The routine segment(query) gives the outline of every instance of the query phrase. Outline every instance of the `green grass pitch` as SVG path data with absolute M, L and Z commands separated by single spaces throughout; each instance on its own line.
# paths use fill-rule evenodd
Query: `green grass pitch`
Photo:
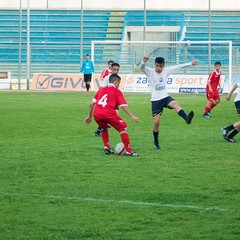
M 176 239 L 240 239 L 240 134 L 236 136 L 238 143 L 229 143 L 224 141 L 221 134 L 221 128 L 239 120 L 232 101 L 228 103 L 222 94 L 222 101 L 213 111 L 213 119 L 203 119 L 202 114 L 206 101 L 205 95 L 172 95 L 187 112 L 194 110 L 195 116 L 191 125 L 187 125 L 173 110 L 165 109 L 160 123 L 160 137 L 161 151 L 153 150 L 152 123 L 149 94 L 125 94 L 131 110 L 140 118 L 140 122 L 136 123 L 120 110 L 120 114 L 128 124 L 128 130 L 133 148 L 141 157 L 135 158 L 104 155 L 101 139 L 93 136 L 97 126 L 94 121 L 87 127 L 84 123 L 93 94 L 78 93 L 20 92 L 0 92 L 0 240 L 52 239 L 137 240 Z M 110 139 L 112 146 L 121 141 L 118 133 L 110 128 Z

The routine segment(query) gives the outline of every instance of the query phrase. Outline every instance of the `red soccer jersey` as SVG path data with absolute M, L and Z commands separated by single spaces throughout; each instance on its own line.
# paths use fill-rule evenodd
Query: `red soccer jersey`
M 209 76 L 208 81 L 209 81 L 213 91 L 217 91 L 217 89 L 219 85 L 222 72 L 220 71 L 219 73 L 215 70 L 216 71 L 212 71 Z M 208 90 L 208 86 L 207 84 L 207 88 Z
M 96 94 L 93 99 L 93 103 L 94 101 L 96 103 L 94 111 L 94 116 L 96 116 L 104 118 L 110 118 L 114 116 L 112 115 L 116 115 L 116 108 L 119 106 L 127 106 L 127 103 L 122 93 L 119 89 L 115 88 L 115 86 L 111 84 L 109 84 L 109 85 L 100 89 Z
M 107 76 L 111 74 L 112 74 L 112 70 L 111 70 L 108 68 L 106 68 L 102 73 L 100 77 L 102 79 L 103 79 Z

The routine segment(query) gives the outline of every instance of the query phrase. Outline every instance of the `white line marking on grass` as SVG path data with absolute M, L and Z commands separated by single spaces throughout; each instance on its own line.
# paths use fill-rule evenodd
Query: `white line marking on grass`
M 193 209 L 206 211 L 210 211 L 214 210 L 219 211 L 229 211 L 229 209 L 225 208 L 220 208 L 215 206 L 211 207 L 204 207 L 193 205 L 189 205 L 167 204 L 155 202 L 151 203 L 152 202 L 137 202 L 126 200 L 115 200 L 107 199 L 91 198 L 71 197 L 64 196 L 58 195 L 51 195 L 31 194 L 27 194 L 29 193 L 23 194 L 13 193 L 1 192 L 0 194 L 2 195 L 17 196 L 24 197 L 29 196 L 41 198 L 55 199 L 68 200 L 88 201 L 102 202 L 105 203 L 120 203 L 134 205 L 139 205 L 152 206 L 161 207 L 180 208 Z

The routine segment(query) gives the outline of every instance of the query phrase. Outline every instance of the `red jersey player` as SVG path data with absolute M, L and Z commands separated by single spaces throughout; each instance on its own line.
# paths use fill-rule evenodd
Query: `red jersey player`
M 93 99 L 89 107 L 89 112 L 87 117 L 85 120 L 86 125 L 90 124 L 93 115 L 98 125 L 102 128 L 101 135 L 104 147 L 104 154 L 110 154 L 114 153 L 110 146 L 108 131 L 108 129 L 111 125 L 113 127 L 120 133 L 121 139 L 125 147 L 127 156 L 138 156 L 138 154 L 132 150 L 128 134 L 126 130 L 127 126 L 126 122 L 116 113 L 116 109 L 119 105 L 135 122 L 139 122 L 139 118 L 134 115 L 129 109 L 126 101 L 122 93 L 118 88 L 119 87 L 121 78 L 116 74 L 112 74 L 109 79 L 109 85 L 100 89 L 96 94 Z
M 111 70 L 112 72 L 104 78 L 99 88 L 99 89 L 108 85 L 109 83 L 109 79 L 110 75 L 114 73 L 114 74 L 118 74 L 120 67 L 121 66 L 117 63 L 115 63 L 112 61 L 110 61 L 107 63 L 112 62 L 111 67 Z M 102 129 L 99 127 L 98 128 L 95 132 L 95 136 L 97 137 L 101 137 L 101 133 Z
M 113 62 L 114 61 L 110 60 L 108 62 L 108 68 L 104 69 L 100 77 L 101 81 L 102 80 L 107 76 L 111 74 L 112 74 L 112 66 Z
M 203 116 L 205 118 L 211 118 L 211 114 L 210 112 L 220 101 L 220 96 L 218 90 L 218 85 L 221 89 L 220 81 L 222 72 L 220 71 L 221 65 L 221 63 L 219 62 L 215 62 L 214 67 L 215 65 L 215 71 L 212 71 L 209 76 L 206 88 L 206 94 L 208 101 L 208 102 L 205 107 L 205 110 Z

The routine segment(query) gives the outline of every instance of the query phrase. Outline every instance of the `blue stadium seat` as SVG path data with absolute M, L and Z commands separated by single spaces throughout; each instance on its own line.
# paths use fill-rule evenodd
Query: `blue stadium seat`
M 79 67 L 80 53 L 81 10 L 31 10 L 30 24 L 31 60 L 34 66 L 45 66 L 47 68 L 52 65 L 57 64 L 64 66 L 69 66 L 70 71 L 78 71 Z M 125 12 L 111 11 L 83 11 L 83 54 L 90 53 L 91 43 L 92 40 L 122 40 L 125 26 L 144 26 L 144 11 L 129 11 Z M 182 32 L 184 26 L 186 30 L 183 40 L 208 40 L 209 36 L 208 31 L 209 17 L 207 11 L 147 11 L 147 15 L 146 22 L 147 26 L 179 26 Z M 12 64 L 9 68 L 13 69 L 12 77 L 17 75 L 17 66 L 19 50 L 19 10 L 0 10 L 0 64 L 5 66 Z M 223 11 L 213 11 L 211 14 L 211 40 L 232 40 L 235 46 L 240 46 L 240 16 L 239 12 L 231 12 L 227 14 Z M 27 20 L 27 11 L 23 9 L 22 16 L 22 62 L 26 63 Z M 97 60 L 105 66 L 108 60 L 108 53 L 102 50 L 102 55 Z M 127 62 L 127 52 L 123 49 L 119 48 L 119 54 L 126 55 L 126 63 L 131 64 Z M 178 36 L 178 40 L 183 36 L 181 31 Z

